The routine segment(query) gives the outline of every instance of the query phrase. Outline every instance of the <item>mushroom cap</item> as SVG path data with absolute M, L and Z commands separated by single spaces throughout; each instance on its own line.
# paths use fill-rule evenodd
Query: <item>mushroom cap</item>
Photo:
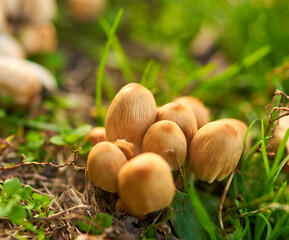
M 2 56 L 0 59 L 0 96 L 8 96 L 12 99 L 13 103 L 11 104 L 18 106 L 28 106 L 33 104 L 39 101 L 42 87 L 36 75 L 33 70 L 25 60 L 17 58 Z
M 108 191 L 113 193 L 117 191 L 117 176 L 119 171 L 127 161 L 126 157 L 120 149 L 112 143 L 104 141 L 97 144 L 91 149 L 88 155 L 87 164 L 87 168 L 88 176 L 93 183 L 98 186 L 104 190 Z
M 198 129 L 199 129 L 210 121 L 210 111 L 199 99 L 189 96 L 183 96 L 174 100 L 174 102 L 176 102 L 184 104 L 191 108 L 194 111 L 197 123 Z
M 106 0 L 68 0 L 68 8 L 70 13 L 75 19 L 79 21 L 86 22 L 90 21 L 94 19 L 100 14 L 101 14 L 104 9 L 106 5 Z
M 196 178 L 211 183 L 216 179 L 220 181 L 227 177 L 234 169 L 237 165 L 242 153 L 243 147 L 243 139 L 241 133 L 231 123 L 219 121 L 214 121 L 205 125 L 200 129 L 198 131 L 190 143 L 188 151 L 188 165 L 186 170 L 188 178 L 193 173 Z
M 122 139 L 119 139 L 113 142 L 116 146 L 120 148 L 120 149 L 125 155 L 127 159 L 128 160 L 129 160 L 137 155 L 141 153 L 141 151 L 140 146 L 134 143 L 128 142 L 126 140 Z
M 150 91 L 141 85 L 136 83 L 131 83 L 126 85 L 117 93 L 110 106 L 108 110 L 107 115 L 105 120 L 105 124 L 106 134 L 109 141 L 114 141 L 118 139 L 124 139 L 129 142 L 140 144 L 145 133 L 150 126 L 156 121 L 157 115 L 157 110 L 155 100 L 153 96 Z
M 149 128 L 143 138 L 142 145 L 142 152 L 152 152 L 156 153 L 160 155 L 167 161 L 170 166 L 172 170 L 178 170 L 182 165 L 186 158 L 187 152 L 187 143 L 186 138 L 184 134 L 178 125 L 174 122 L 167 120 L 163 120 L 155 123 Z
M 2 0 L 2 6 L 4 13 L 5 14 L 7 18 L 17 19 L 21 19 L 22 22 L 27 23 L 33 23 L 46 22 L 52 20 L 52 19 L 56 14 L 57 8 L 55 0 L 28 0 L 30 1 L 24 0 Z
M 100 142 L 107 141 L 107 140 L 105 132 L 105 128 L 103 127 L 93 127 L 95 128 L 91 129 L 85 137 L 84 141 L 86 142 L 90 142 L 94 145 Z
M 273 132 L 272 137 L 269 141 L 270 142 L 269 146 L 271 151 L 277 152 L 278 149 L 280 144 L 283 139 L 285 134 L 289 127 L 289 116 L 285 116 L 281 118 L 280 118 Z M 289 153 L 289 140 L 287 140 L 286 145 L 287 153 Z
M 23 48 L 19 42 L 11 35 L 7 33 L 3 32 L 1 32 L 1 26 L 0 28 L 0 56 L 8 56 L 13 57 L 24 58 L 25 57 L 25 53 Z
M 195 115 L 193 110 L 186 105 L 181 103 L 176 102 L 172 102 L 167 104 L 166 104 L 159 108 L 158 111 L 158 115 L 157 119 L 158 121 L 163 120 L 169 120 L 175 122 L 181 129 L 185 135 L 187 140 L 188 145 L 197 131 L 197 123 Z
M 49 52 L 53 52 L 56 50 L 57 46 L 57 35 L 56 30 L 53 24 L 49 22 L 44 23 L 32 24 L 24 26 L 21 30 L 20 35 L 20 40 L 24 48 L 28 54 L 45 53 Z
M 120 198 L 129 208 L 134 214 L 146 214 L 167 207 L 172 200 L 175 194 L 175 188 L 173 180 L 173 177 L 168 164 L 162 157 L 154 153 L 142 153 L 129 161 L 123 166 L 118 175 L 118 191 Z
M 247 124 L 240 120 L 232 118 L 227 118 L 223 119 L 220 119 L 216 121 L 221 121 L 229 123 L 236 127 L 241 134 L 244 141 L 244 139 L 248 128 Z M 250 131 L 247 137 L 244 152 L 246 156 L 249 152 L 251 147 L 251 136 Z

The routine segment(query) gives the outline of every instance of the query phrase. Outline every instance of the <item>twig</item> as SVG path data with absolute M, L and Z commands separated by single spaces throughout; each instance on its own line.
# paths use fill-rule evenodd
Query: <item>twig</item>
M 224 227 L 222 218 L 222 214 L 223 204 L 227 193 L 231 183 L 234 175 L 236 173 L 233 171 L 230 176 L 226 185 L 223 192 L 220 203 L 218 209 L 218 216 L 219 222 L 221 229 L 221 230 L 224 234 Z
M 0 170 L 10 170 L 18 168 L 24 166 L 31 165 L 35 165 L 44 167 L 45 166 L 49 166 L 57 168 L 60 168 L 71 165 L 75 170 L 83 170 L 87 169 L 84 167 L 80 167 L 76 165 L 75 165 L 74 161 L 75 162 L 77 158 L 77 154 L 79 150 L 75 150 L 74 155 L 73 161 L 68 159 L 65 163 L 59 165 L 51 163 L 51 162 L 44 163 L 34 162 L 25 162 L 25 157 L 26 157 L 23 153 L 23 159 L 19 164 L 12 166 L 5 167 L 1 166 L 0 165 Z
M 68 212 L 76 209 L 83 208 L 89 210 L 89 209 L 93 209 L 93 207 L 91 206 L 80 204 L 82 205 L 77 205 L 75 206 L 60 212 L 54 214 L 49 216 L 50 217 L 42 218 L 36 217 L 33 219 L 37 220 L 41 220 L 50 221 L 54 219 L 57 219 L 62 215 Z

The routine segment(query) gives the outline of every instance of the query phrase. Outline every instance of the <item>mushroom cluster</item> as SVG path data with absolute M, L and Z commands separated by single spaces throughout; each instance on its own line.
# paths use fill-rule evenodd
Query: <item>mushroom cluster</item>
M 25 59 L 25 57 L 32 54 L 55 51 L 57 46 L 57 39 L 55 27 L 51 22 L 56 13 L 56 4 L 55 0 L 2 0 L 0 3 L 0 106 L 9 108 L 20 107 L 29 107 L 38 103 L 41 98 L 42 86 L 50 92 L 56 91 L 57 87 L 56 79 L 48 69 L 39 64 Z
M 52 20 L 56 14 L 56 4 L 55 0 L 2 0 L 0 3 L 0 30 L 1 34 L 8 35 L 15 46 L 13 50 L 18 52 L 17 54 L 23 56 L 43 52 L 51 52 L 55 50 L 57 45 L 57 36 L 55 28 L 52 22 Z M 2 46 L 0 50 L 6 49 L 6 54 L 10 55 L 12 54 L 7 52 L 9 42 L 7 38 L 5 42 L 2 41 Z M 19 42 L 13 37 L 15 36 L 19 41 Z
M 87 172 L 90 179 L 95 185 L 107 191 L 118 194 L 119 198 L 117 206 L 126 212 L 141 219 L 148 213 L 167 207 L 173 199 L 175 192 L 175 185 L 172 172 L 180 169 L 185 163 L 187 177 L 193 174 L 196 178 L 210 183 L 215 180 L 220 181 L 227 177 L 237 165 L 243 150 L 243 141 L 247 128 L 246 124 L 236 119 L 223 119 L 210 122 L 210 112 L 201 101 L 189 96 L 181 97 L 170 103 L 157 107 L 154 97 L 149 90 L 137 83 L 131 83 L 124 86 L 116 95 L 109 107 L 105 121 L 105 128 L 97 127 L 88 134 L 85 140 L 95 144 L 88 155 L 87 164 Z

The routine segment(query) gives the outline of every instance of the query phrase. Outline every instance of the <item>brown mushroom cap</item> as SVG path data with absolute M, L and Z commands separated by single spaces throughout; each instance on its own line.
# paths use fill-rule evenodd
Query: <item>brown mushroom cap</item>
M 42 87 L 36 75 L 33 70 L 30 66 L 25 60 L 17 58 L 2 56 L 0 59 L 0 96 L 6 96 L 10 97 L 12 101 L 11 105 L 22 106 L 29 106 L 39 102 L 40 98 L 40 94 L 42 89 Z M 0 102 L 0 104 L 5 106 L 8 104 Z
M 230 123 L 219 121 L 214 121 L 203 126 L 196 134 L 189 145 L 188 164 L 186 171 L 188 176 L 190 176 L 192 172 L 196 178 L 210 183 L 216 180 L 221 181 L 231 173 L 237 165 L 242 153 L 243 147 L 243 139 L 241 133 Z
M 86 22 L 90 21 L 96 18 L 104 9 L 106 5 L 106 0 L 69 0 L 67 1 L 68 5 L 68 8 L 70 13 L 75 19 L 79 21 Z
M 194 111 L 197 123 L 198 129 L 199 129 L 207 123 L 210 122 L 210 111 L 199 99 L 189 96 L 183 96 L 174 100 L 174 102 L 176 102 L 184 104 L 191 108 Z
M 88 154 L 87 167 L 88 176 L 93 183 L 98 186 L 104 190 L 108 191 L 113 193 L 117 191 L 117 176 L 119 171 L 122 167 L 127 161 L 126 157 L 120 149 L 112 143 L 108 142 L 100 142 L 94 146 Z
M 105 123 L 106 134 L 109 141 L 114 141 L 118 139 L 124 139 L 129 142 L 140 144 L 145 133 L 150 126 L 156 121 L 157 115 L 157 110 L 155 100 L 153 96 L 150 91 L 141 85 L 136 83 L 131 83 L 126 85 L 117 93 L 110 106 L 108 110 L 106 118 Z
M 120 148 L 120 149 L 125 155 L 127 159 L 128 160 L 129 160 L 137 155 L 141 153 L 141 151 L 140 146 L 134 143 L 128 142 L 123 139 L 119 139 L 113 142 L 116 146 Z
M 280 144 L 283 139 L 285 134 L 289 127 L 289 116 L 285 116 L 281 118 L 280 118 L 272 134 L 272 138 L 269 141 L 269 150 L 275 152 L 277 152 L 278 149 Z M 286 145 L 287 152 L 289 155 L 289 140 L 287 140 Z
M 118 175 L 118 191 L 120 198 L 129 208 L 132 211 L 136 214 L 146 214 L 167 207 L 173 199 L 175 192 L 175 188 L 173 180 L 173 177 L 168 164 L 162 157 L 154 153 L 142 153 L 129 161 L 123 166 Z
M 247 124 L 240 120 L 231 118 L 228 118 L 224 119 L 220 119 L 216 121 L 221 121 L 226 122 L 230 124 L 231 124 L 236 127 L 241 134 L 243 139 L 245 138 L 245 134 L 246 134 L 248 128 Z M 247 137 L 246 142 L 244 153 L 246 156 L 249 152 L 251 147 L 251 134 L 249 133 Z
M 174 122 L 167 120 L 163 120 L 155 123 L 150 127 L 146 133 L 143 138 L 142 145 L 142 152 L 153 152 L 158 154 L 162 156 L 169 164 L 172 170 L 177 170 L 181 167 L 183 163 L 186 158 L 187 152 L 187 142 L 184 134 L 178 125 Z
M 181 129 L 185 135 L 186 137 L 188 145 L 197 131 L 197 123 L 195 115 L 192 109 L 190 108 L 186 105 L 181 103 L 176 102 L 173 102 L 166 104 L 159 108 L 157 120 L 159 121 L 162 120 L 169 120 L 175 122 Z
M 103 127 L 94 127 L 94 128 L 90 130 L 88 134 L 86 136 L 84 140 L 86 142 L 90 142 L 94 145 L 100 142 L 106 141 L 107 140 L 105 132 L 105 128 Z

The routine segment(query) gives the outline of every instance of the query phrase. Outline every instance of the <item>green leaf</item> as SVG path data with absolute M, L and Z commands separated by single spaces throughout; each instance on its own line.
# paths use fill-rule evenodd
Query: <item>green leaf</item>
M 39 134 L 40 133 L 33 132 L 29 132 L 26 137 L 27 143 L 27 147 L 32 150 L 36 150 L 40 148 L 44 143 L 45 141 L 44 137 Z
M 46 194 L 45 193 L 42 197 L 42 204 L 45 206 L 47 206 L 51 201 L 50 197 Z
M 175 231 L 179 238 L 183 239 L 187 239 L 204 240 L 209 238 L 208 234 L 206 232 L 202 227 L 196 215 L 195 209 L 193 207 L 190 201 L 188 194 L 177 191 L 177 192 L 171 205 L 175 213 L 172 217 L 171 220 L 173 226 Z
M 79 136 L 82 137 L 84 136 L 91 130 L 92 126 L 90 125 L 84 125 L 82 126 L 81 126 L 77 128 L 73 131 L 74 134 Z
M 64 136 L 64 141 L 70 144 L 75 143 L 80 139 L 79 135 L 75 134 L 71 134 L 69 135 L 65 137 Z
M 38 193 L 33 193 L 32 196 L 33 199 L 36 200 L 41 201 L 42 199 L 42 195 Z
M 19 179 L 17 178 L 14 178 L 10 179 L 4 183 L 3 188 L 4 192 L 5 192 L 10 196 L 18 192 L 21 188 L 21 183 Z
M 96 215 L 94 219 L 94 223 L 97 224 L 97 225 L 100 230 L 103 230 L 111 226 L 113 220 L 111 216 L 108 214 L 104 213 L 100 213 Z
M 27 199 L 31 197 L 32 191 L 32 190 L 31 186 L 28 185 L 24 186 L 24 187 L 21 192 L 22 197 L 23 199 Z
M 0 119 L 4 119 L 6 117 L 6 113 L 5 109 L 0 108 Z
M 55 145 L 65 145 L 66 143 L 61 135 L 56 135 L 50 138 L 50 142 Z
M 8 217 L 11 222 L 15 224 L 20 225 L 22 222 L 26 217 L 26 212 L 24 208 L 20 205 L 15 205 L 10 212 L 9 211 Z

